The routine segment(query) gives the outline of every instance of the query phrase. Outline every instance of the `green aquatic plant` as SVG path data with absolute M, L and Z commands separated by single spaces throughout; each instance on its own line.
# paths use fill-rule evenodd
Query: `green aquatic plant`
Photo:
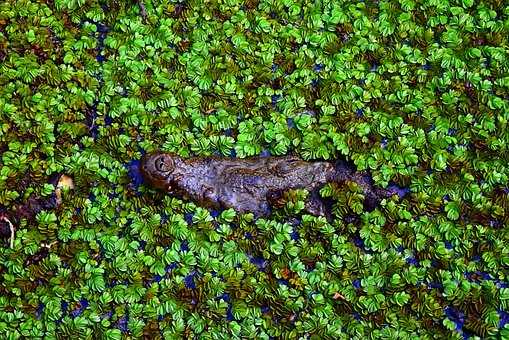
M 437 0 L 365 1 L 208 1 L 182 1 L 10 0 L 0 3 L 0 215 L 34 195 L 49 199 L 54 188 L 48 184 L 53 175 L 64 173 L 74 178 L 74 190 L 62 193 L 60 207 L 40 210 L 33 219 L 20 218 L 12 247 L 0 247 L 0 333 L 5 339 L 52 337 L 107 338 L 316 338 L 509 338 L 509 298 L 507 230 L 508 219 L 508 53 L 509 7 L 503 1 Z M 187 157 L 213 154 L 234 157 L 296 154 L 306 159 L 346 159 L 372 174 L 373 186 L 407 188 L 405 199 L 385 198 L 373 211 L 364 210 L 362 190 L 352 182 L 325 186 L 320 194 L 331 202 L 333 219 L 319 218 L 302 213 L 304 192 L 287 192 L 283 206 L 265 220 L 230 210 L 214 211 L 152 190 L 141 181 L 137 162 L 144 153 L 159 149 Z

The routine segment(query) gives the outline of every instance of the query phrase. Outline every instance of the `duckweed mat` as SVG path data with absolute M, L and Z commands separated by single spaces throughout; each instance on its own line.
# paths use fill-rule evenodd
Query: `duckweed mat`
M 10 248 L 11 234 L 4 224 L 0 260 L 0 334 L 2 339 L 243 339 L 509 339 L 509 231 L 509 126 L 509 3 L 501 0 L 346 1 L 236 0 L 185 1 L 5 0 L 0 3 L 0 203 L 2 216 L 13 216 L 11 209 L 36 196 L 56 200 L 51 177 L 62 173 L 72 179 L 74 188 L 61 191 L 61 204 L 40 210 L 33 218 L 21 218 Z M 396 185 L 409 194 L 383 200 L 374 211 L 364 212 L 362 191 L 352 182 L 328 185 L 321 194 L 334 202 L 334 221 L 302 214 L 303 192 L 289 192 L 285 207 L 263 220 L 229 210 L 217 211 L 150 189 L 139 175 L 140 156 L 159 149 L 184 156 L 217 155 L 236 157 L 295 154 L 307 160 L 349 160 L 361 171 L 368 171 L 379 188 Z

